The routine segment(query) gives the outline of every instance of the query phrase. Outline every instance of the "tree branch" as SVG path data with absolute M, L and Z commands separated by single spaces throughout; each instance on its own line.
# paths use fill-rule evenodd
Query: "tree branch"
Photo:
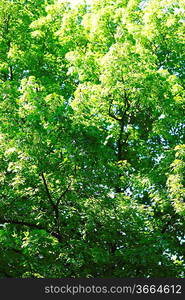
M 121 118 L 119 118 L 113 114 L 112 113 L 111 111 L 113 100 L 112 98 L 109 106 L 109 112 L 108 112 L 110 117 L 111 117 L 116 120 L 120 122 L 121 120 Z
M 58 208 L 58 204 L 59 205 L 61 200 L 69 190 L 70 186 L 71 186 L 71 182 L 70 182 L 66 189 L 60 196 L 57 200 L 56 205 Z
M 46 193 L 50 203 L 54 210 L 56 210 L 56 206 L 52 199 L 51 195 L 50 194 L 48 186 L 43 172 L 42 171 L 41 175 L 45 189 Z
M 55 232 L 49 230 L 43 226 L 42 225 L 38 225 L 33 223 L 22 221 L 17 220 L 13 220 L 7 219 L 0 217 L 0 224 L 7 224 L 5 223 L 15 225 L 26 226 L 32 229 L 35 229 L 44 230 L 49 234 L 58 239 L 59 242 L 61 242 L 61 238 L 59 234 Z

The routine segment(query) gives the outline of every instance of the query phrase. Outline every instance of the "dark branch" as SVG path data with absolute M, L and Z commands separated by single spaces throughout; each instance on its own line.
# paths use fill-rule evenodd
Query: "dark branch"
M 9 71 L 10 75 L 9 75 L 11 82 L 13 79 L 13 69 L 11 65 L 9 68 Z
M 56 207 L 56 206 L 52 199 L 51 195 L 50 194 L 49 190 L 45 177 L 43 173 L 41 173 L 41 175 L 45 189 L 46 193 L 50 203 L 55 211 Z
M 109 108 L 109 116 L 116 120 L 120 122 L 121 120 L 121 118 L 119 118 L 112 113 L 111 111 L 113 99 L 112 98 Z
M 60 199 L 62 195 L 60 197 L 57 201 L 57 204 L 54 203 L 50 194 L 49 190 L 45 177 L 43 173 L 41 173 L 41 175 L 43 182 L 46 192 L 47 196 L 52 207 L 54 212 L 54 219 L 57 230 L 57 233 L 55 233 L 55 236 L 58 240 L 60 243 L 62 240 L 62 238 L 60 232 L 60 223 L 59 214 L 59 210 L 58 206 L 61 199 Z
M 8 219 L 0 218 L 0 224 L 10 224 L 15 225 L 26 226 L 32 229 L 35 229 L 44 230 L 49 234 L 58 239 L 59 242 L 61 242 L 61 238 L 59 234 L 55 232 L 49 230 L 43 226 L 42 225 L 38 225 L 33 223 L 23 221 L 13 220 Z
M 59 204 L 61 200 L 69 190 L 69 189 L 71 185 L 71 181 L 66 189 L 60 196 L 57 200 L 56 206 L 58 207 Z
M 40 229 L 44 229 L 45 231 L 45 228 L 43 226 L 27 222 L 23 221 L 14 220 L 4 219 L 0 218 L 0 224 L 7 224 L 5 223 L 17 225 L 27 226 L 31 228 Z

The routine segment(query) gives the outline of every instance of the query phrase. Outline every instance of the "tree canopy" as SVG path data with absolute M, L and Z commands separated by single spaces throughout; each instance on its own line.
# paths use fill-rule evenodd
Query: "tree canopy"
M 67 1 L 41 0 L 0 0 L 0 248 L 1 252 L 0 265 L 0 277 L 42 278 L 79 277 L 184 277 L 185 235 L 185 43 L 185 2 L 181 0 L 93 0 L 91 5 L 83 3 L 73 7 Z

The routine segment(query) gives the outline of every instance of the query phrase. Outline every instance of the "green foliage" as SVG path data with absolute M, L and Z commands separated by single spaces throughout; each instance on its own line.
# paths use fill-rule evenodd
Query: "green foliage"
M 131 0 L 119 1 L 101 0 L 92 1 L 92 5 L 81 4 L 73 8 L 65 1 L 18 1 L 0 0 L 0 221 L 0 277 L 44 278 L 78 277 L 184 277 L 185 205 L 185 101 L 185 46 L 184 42 L 185 8 L 184 1 L 160 0 Z

